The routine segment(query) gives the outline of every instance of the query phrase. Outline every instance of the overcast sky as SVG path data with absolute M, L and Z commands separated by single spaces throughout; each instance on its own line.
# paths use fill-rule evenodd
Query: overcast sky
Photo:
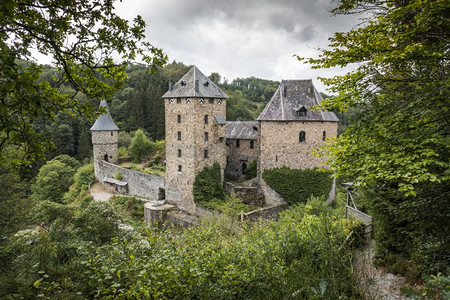
M 307 57 L 318 55 L 317 48 L 328 46 L 328 38 L 336 31 L 348 31 L 358 22 L 354 16 L 332 16 L 328 10 L 332 5 L 331 0 L 281 0 L 277 1 L 263 0 L 125 0 L 116 4 L 117 11 L 120 16 L 129 19 L 138 14 L 142 16 L 147 24 L 147 38 L 154 45 L 163 49 L 171 61 L 175 60 L 187 64 L 195 64 L 206 76 L 215 71 L 229 79 L 252 76 L 275 80 L 312 78 L 319 91 L 324 91 L 324 86 L 317 80 L 318 76 L 329 77 L 345 71 L 340 69 L 328 70 L 312 70 L 309 66 L 299 62 L 292 56 L 296 54 Z

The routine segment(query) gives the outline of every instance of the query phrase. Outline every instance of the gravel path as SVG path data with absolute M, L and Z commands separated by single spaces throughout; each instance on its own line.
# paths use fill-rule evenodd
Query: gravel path
M 90 192 L 93 197 L 95 201 L 109 201 L 109 199 L 113 197 L 113 194 L 105 189 L 102 183 L 98 182 L 97 182 L 90 187 Z
M 373 265 L 373 261 L 375 254 L 375 242 L 373 239 L 368 242 L 364 248 L 356 251 L 354 263 L 355 271 L 360 281 L 360 287 L 366 299 L 371 300 L 407 300 L 412 298 L 408 298 L 401 293 L 399 289 L 404 285 L 405 281 L 403 277 L 388 273 L 383 273 Z

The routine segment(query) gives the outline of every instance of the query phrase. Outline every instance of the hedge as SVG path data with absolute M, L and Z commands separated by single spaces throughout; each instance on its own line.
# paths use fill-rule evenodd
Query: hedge
M 312 169 L 292 169 L 285 167 L 266 170 L 264 170 L 262 177 L 268 185 L 284 198 L 289 204 L 304 203 L 312 196 L 317 197 L 327 197 L 331 188 L 332 184 L 331 172 L 326 170 L 316 168 Z
M 217 199 L 222 200 L 225 198 L 225 193 L 222 185 L 221 178 L 221 169 L 219 164 L 216 161 L 212 166 L 208 166 L 198 173 L 195 179 L 193 186 L 193 193 L 195 202 L 200 203 L 204 203 L 209 201 L 213 199 Z

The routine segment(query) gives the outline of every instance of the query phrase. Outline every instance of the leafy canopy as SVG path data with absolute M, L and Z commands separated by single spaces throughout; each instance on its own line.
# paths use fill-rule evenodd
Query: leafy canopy
M 138 15 L 131 24 L 114 13 L 114 1 L 107 0 L 93 1 L 88 0 L 70 1 L 56 1 L 41 0 L 23 1 L 5 0 L 0 3 L 0 73 L 1 80 L 0 89 L 0 162 L 7 162 L 16 165 L 26 165 L 42 155 L 52 145 L 39 134 L 33 124 L 36 119 L 54 119 L 58 111 L 95 118 L 97 104 L 92 101 L 110 98 L 114 92 L 122 88 L 126 79 L 125 68 L 131 61 L 139 60 L 152 66 L 153 70 L 167 61 L 164 53 L 145 40 L 145 21 Z M 33 55 L 31 49 L 53 58 L 53 65 L 59 69 L 49 80 L 39 80 L 44 67 L 33 62 Z M 70 87 L 71 94 L 60 92 L 63 86 Z M 87 100 L 79 100 L 78 94 L 83 94 Z
M 323 50 L 319 57 L 304 60 L 317 68 L 341 67 L 352 66 L 353 70 L 344 75 L 322 80 L 336 96 L 326 99 L 322 104 L 322 109 L 338 111 L 345 111 L 351 108 L 357 112 L 349 128 L 332 143 L 326 146 L 321 154 L 329 157 L 328 163 L 338 175 L 350 175 L 363 184 L 371 182 L 389 182 L 407 195 L 415 195 L 415 185 L 420 183 L 441 182 L 448 181 L 450 177 L 449 166 L 450 139 L 449 134 L 450 103 L 448 99 L 450 92 L 449 62 L 450 2 L 443 0 L 418 0 L 402 1 L 380 0 L 363 1 L 343 0 L 333 12 L 337 14 L 347 14 L 365 12 L 366 23 L 345 33 L 336 33 L 331 39 L 330 49 Z

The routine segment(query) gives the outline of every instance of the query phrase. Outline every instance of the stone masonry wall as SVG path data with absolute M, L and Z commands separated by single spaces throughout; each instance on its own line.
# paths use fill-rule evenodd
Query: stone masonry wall
M 221 166 L 222 171 L 225 167 L 226 160 L 225 149 L 225 125 L 219 125 L 215 120 L 214 115 L 225 117 L 226 100 L 222 100 L 221 104 L 217 104 L 217 99 L 215 99 L 213 104 L 209 103 L 208 98 L 204 99 L 204 104 L 201 104 L 199 98 L 191 98 L 188 103 L 185 98 L 181 98 L 181 103 L 177 103 L 177 99 L 175 97 L 170 104 L 169 99 L 165 99 L 166 155 L 166 181 L 169 187 L 166 191 L 167 199 L 173 201 L 181 209 L 193 213 L 195 212 L 195 205 L 192 192 L 192 189 L 196 174 L 202 170 L 206 166 L 218 162 Z M 205 115 L 208 115 L 208 123 L 205 125 Z M 208 150 L 208 157 L 204 158 L 205 150 Z M 205 133 L 208 133 L 208 141 L 205 140 Z M 181 140 L 178 139 L 178 131 L 181 135 Z M 178 122 L 178 114 L 180 117 L 180 122 Z M 179 150 L 181 150 L 181 156 L 179 157 Z M 181 165 L 181 171 L 178 170 Z
M 250 162 L 254 160 L 258 160 L 258 140 L 248 140 L 240 139 L 239 142 L 240 146 L 236 148 L 236 139 L 227 139 L 227 144 L 226 151 L 227 161 L 225 171 L 226 176 L 232 178 L 237 178 L 243 174 L 243 164 L 245 163 L 248 168 Z M 253 141 L 253 149 L 250 148 L 250 142 Z
M 101 182 L 106 178 L 114 178 L 116 173 L 116 172 L 120 172 L 122 176 L 121 181 L 128 182 L 128 193 L 131 195 L 157 200 L 159 195 L 160 189 L 166 189 L 166 182 L 164 178 L 123 168 L 113 164 L 103 161 L 94 162 L 95 169 L 98 170 L 98 175 L 97 179 Z
M 94 161 L 100 161 L 104 160 L 106 154 L 108 157 L 108 162 L 117 163 L 118 159 L 118 131 L 91 131 L 92 135 L 93 151 Z
M 295 169 L 303 169 L 317 167 L 323 167 L 322 163 L 325 159 L 312 156 L 313 150 L 324 145 L 323 136 L 323 131 L 326 131 L 326 137 L 337 137 L 337 122 L 276 122 L 260 121 L 260 161 L 258 173 L 259 179 L 264 169 L 271 169 L 286 166 Z M 306 135 L 305 142 L 299 142 L 299 135 L 300 131 L 305 131 Z

